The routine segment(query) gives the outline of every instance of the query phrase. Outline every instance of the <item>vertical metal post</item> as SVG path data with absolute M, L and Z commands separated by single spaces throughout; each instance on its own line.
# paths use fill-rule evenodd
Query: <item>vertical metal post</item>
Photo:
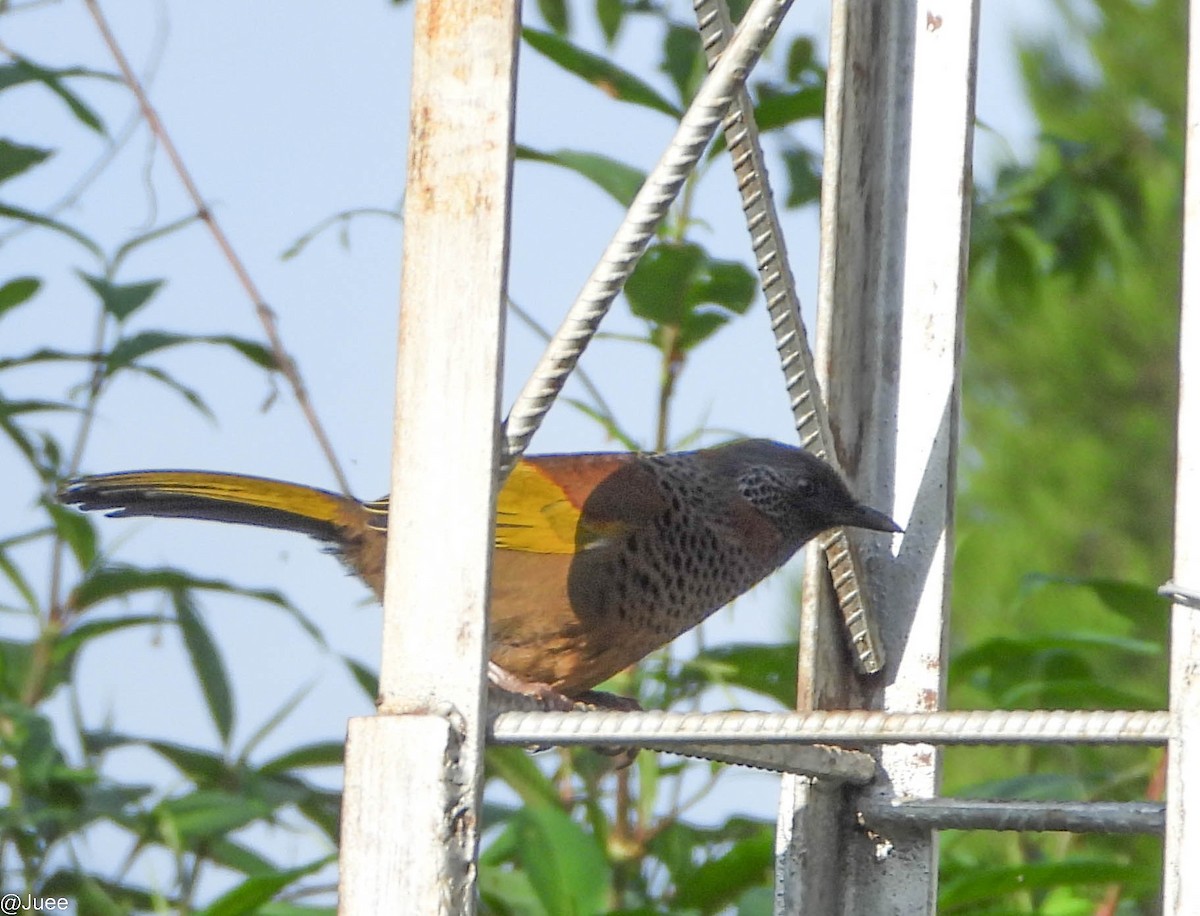
M 801 638 L 800 705 L 804 708 L 870 707 L 892 711 L 935 711 L 941 704 L 957 432 L 960 326 L 967 248 L 974 99 L 977 2 L 934 4 L 928 1 L 834 0 L 827 105 L 817 363 L 841 460 L 857 494 L 875 506 L 894 505 L 894 516 L 906 529 L 892 558 L 881 536 L 859 541 L 889 663 L 881 678 L 857 684 L 840 649 L 823 559 L 810 551 Z M 936 900 L 937 844 L 932 830 L 911 830 L 891 836 L 890 854 L 855 827 L 842 794 L 800 779 L 786 779 L 781 803 L 776 912 L 814 914 L 932 914 Z M 885 796 L 930 797 L 937 792 L 940 754 L 932 745 L 896 745 L 881 748 L 882 778 L 865 791 Z
M 418 0 L 416 10 L 393 460 L 379 716 L 351 720 L 347 746 L 339 912 L 343 914 L 411 913 L 470 914 L 476 908 L 474 887 L 485 692 L 486 613 L 494 519 L 494 469 L 498 438 L 500 358 L 507 259 L 518 4 L 515 0 Z
M 1180 331 L 1180 390 L 1177 455 L 1174 581 L 1183 587 L 1200 588 L 1200 372 L 1196 371 L 1200 355 L 1200 3 L 1189 4 L 1189 37 L 1181 322 Z M 1200 609 L 1177 604 L 1172 611 L 1170 697 L 1172 732 L 1168 745 L 1167 816 L 1164 857 L 1164 913 L 1200 913 L 1200 814 L 1200 684 Z

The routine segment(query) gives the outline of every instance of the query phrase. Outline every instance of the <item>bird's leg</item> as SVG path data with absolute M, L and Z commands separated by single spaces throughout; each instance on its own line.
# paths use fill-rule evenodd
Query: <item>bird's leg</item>
M 490 685 L 502 692 L 530 699 L 538 707 L 539 711 L 571 711 L 577 708 L 575 701 L 545 683 L 526 681 L 489 660 L 488 667 L 488 677 Z
M 573 697 L 568 697 L 547 684 L 525 681 L 489 660 L 488 671 L 489 683 L 492 688 L 493 707 L 510 705 L 512 697 L 521 697 L 536 705 L 540 711 L 577 711 L 598 710 L 626 712 L 643 710 L 635 699 L 599 691 L 585 691 Z M 638 752 L 638 748 L 595 746 L 592 750 L 613 758 L 615 769 L 623 769 L 632 764 Z M 507 694 L 510 702 L 495 704 L 496 692 Z M 532 748 L 536 751 L 544 748 Z

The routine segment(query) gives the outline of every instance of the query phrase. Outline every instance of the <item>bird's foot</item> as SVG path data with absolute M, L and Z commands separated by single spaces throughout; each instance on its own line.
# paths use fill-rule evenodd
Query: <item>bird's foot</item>
M 594 710 L 626 712 L 643 710 L 635 699 L 605 692 L 591 690 L 569 697 L 545 683 L 526 681 L 489 661 L 490 704 L 494 712 L 511 710 L 516 700 L 516 711 L 530 711 L 531 707 L 539 711 L 585 711 Z M 593 746 L 594 751 L 612 758 L 615 769 L 623 769 L 632 764 L 638 752 L 638 748 L 601 746 Z
M 489 684 L 500 692 L 511 695 L 509 701 L 500 705 L 511 705 L 511 697 L 524 698 L 528 703 L 516 707 L 527 712 L 532 708 L 538 711 L 571 711 L 577 708 L 575 701 L 545 683 L 526 681 L 490 661 L 488 667 Z
M 635 698 L 599 691 L 589 690 L 576 695 L 573 699 L 576 704 L 582 704 L 587 708 L 607 711 L 624 712 L 639 712 L 644 711 L 639 702 Z
M 623 712 L 639 712 L 644 710 L 635 698 L 599 691 L 587 690 L 575 696 L 576 709 Z M 621 770 L 630 766 L 635 760 L 640 749 L 633 747 L 609 746 L 592 746 L 592 751 L 612 758 L 614 770 Z

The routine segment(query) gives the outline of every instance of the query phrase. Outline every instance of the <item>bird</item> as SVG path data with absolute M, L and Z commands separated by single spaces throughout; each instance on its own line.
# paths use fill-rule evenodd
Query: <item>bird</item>
M 497 495 L 489 626 L 491 663 L 519 684 L 568 699 L 593 694 L 593 688 L 695 626 L 779 568 L 809 540 L 830 527 L 854 527 L 891 533 L 903 530 L 888 515 L 856 500 L 836 469 L 808 451 L 765 439 L 745 439 L 697 450 L 661 453 L 584 453 L 531 456 L 520 459 Z M 314 487 L 237 474 L 184 470 L 143 470 L 84 477 L 68 482 L 57 494 L 62 503 L 119 517 L 146 516 L 204 519 L 299 532 L 323 541 L 382 599 L 389 500 L 363 501 Z

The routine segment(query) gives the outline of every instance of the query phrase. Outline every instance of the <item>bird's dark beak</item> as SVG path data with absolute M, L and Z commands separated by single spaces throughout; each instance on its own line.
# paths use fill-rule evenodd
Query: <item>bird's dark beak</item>
M 865 505 L 859 504 L 841 514 L 839 521 L 840 525 L 847 527 L 854 527 L 891 533 L 900 533 L 904 530 L 891 518 L 883 512 Z

